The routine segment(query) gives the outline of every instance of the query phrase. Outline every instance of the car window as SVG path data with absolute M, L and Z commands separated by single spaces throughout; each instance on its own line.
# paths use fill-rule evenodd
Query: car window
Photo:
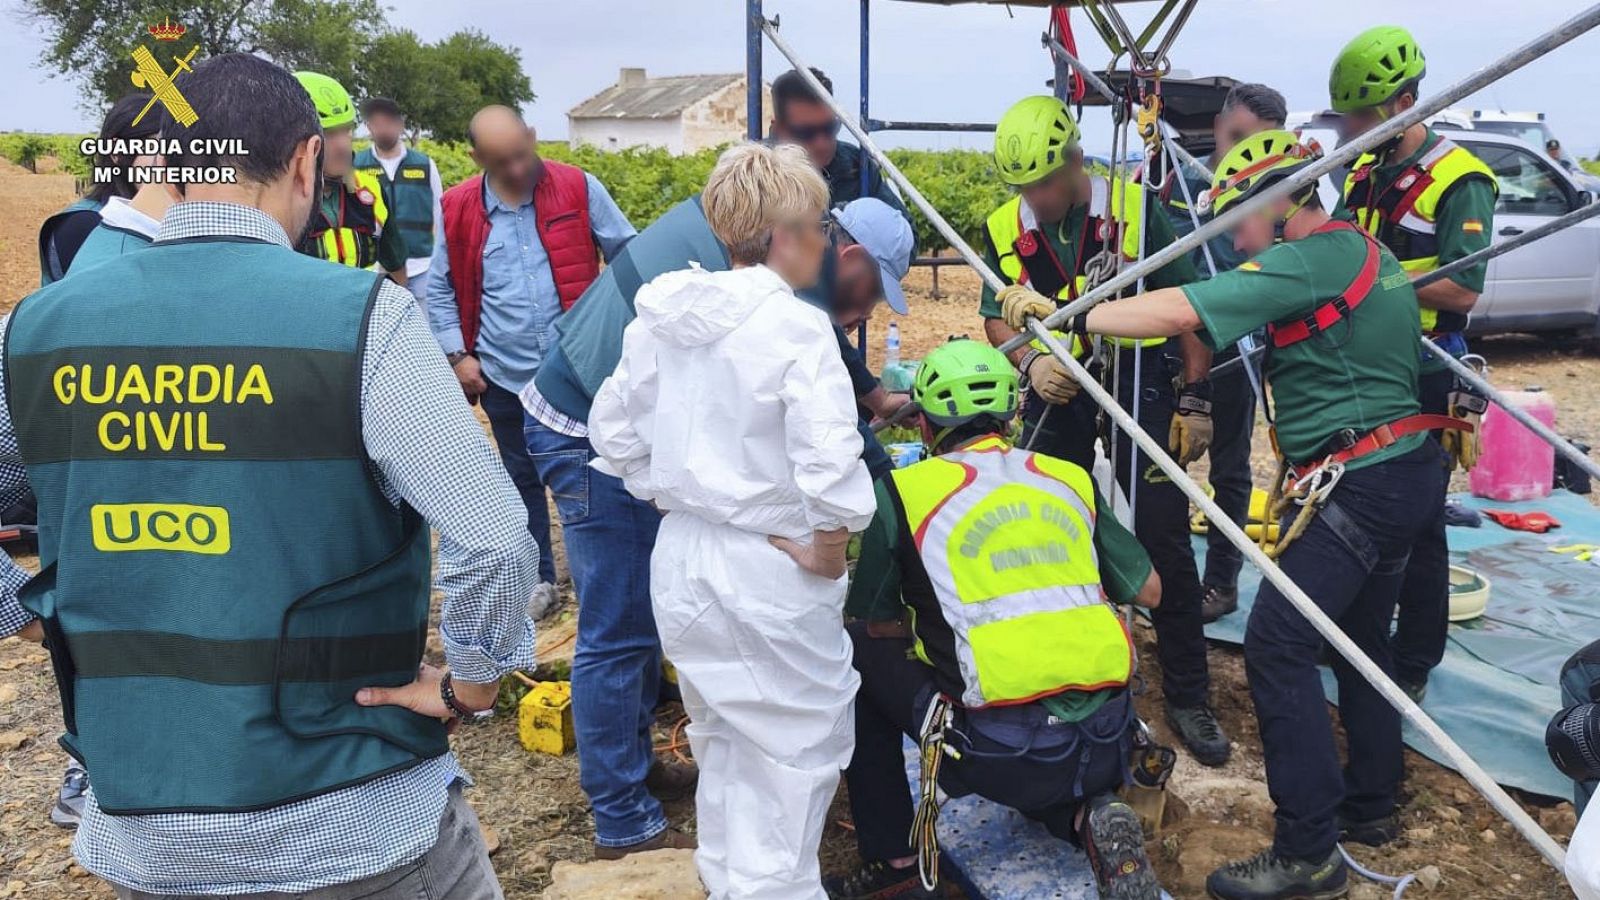
M 1526 215 L 1558 216 L 1569 211 L 1572 206 L 1566 187 L 1545 162 L 1532 153 L 1523 149 L 1494 144 L 1467 143 L 1467 147 L 1494 172 L 1499 184 L 1497 212 Z

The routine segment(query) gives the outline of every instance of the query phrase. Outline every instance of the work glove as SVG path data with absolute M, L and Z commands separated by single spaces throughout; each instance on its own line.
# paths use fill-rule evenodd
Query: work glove
M 1024 360 L 1027 385 L 1048 403 L 1058 405 L 1066 404 L 1077 396 L 1082 387 L 1062 363 L 1050 353 L 1037 352 L 1032 358 Z
M 1487 399 L 1469 386 L 1457 381 L 1455 389 L 1448 395 L 1446 410 L 1450 416 L 1463 420 L 1472 426 L 1472 432 L 1450 429 L 1442 431 L 1440 442 L 1444 450 L 1454 463 L 1467 472 L 1477 463 L 1481 450 L 1481 419 L 1487 407 Z
M 833 530 L 813 532 L 812 539 L 808 544 L 802 544 L 791 539 L 778 536 L 768 536 L 769 543 L 789 556 L 805 571 L 832 580 L 842 577 L 847 571 L 847 550 L 850 538 L 849 530 L 841 527 Z
M 1008 326 L 1018 331 L 1026 331 L 1028 317 L 1043 319 L 1057 310 L 1057 303 L 1024 285 L 1012 284 L 999 291 L 996 299 L 1001 304 L 1002 317 Z
M 1179 395 L 1175 414 L 1172 418 L 1169 433 L 1169 449 L 1180 466 L 1186 466 L 1206 453 L 1212 442 L 1214 430 L 1211 415 L 1212 407 L 1210 383 L 1202 381 L 1184 386 Z

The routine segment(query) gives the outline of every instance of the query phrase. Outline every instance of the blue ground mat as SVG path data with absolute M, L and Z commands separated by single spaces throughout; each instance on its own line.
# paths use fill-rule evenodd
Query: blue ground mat
M 1479 619 L 1451 626 L 1445 660 L 1432 676 L 1423 709 L 1500 783 L 1540 794 L 1567 798 L 1572 785 L 1550 765 L 1543 740 L 1546 723 L 1559 707 L 1558 675 L 1561 664 L 1576 650 L 1600 637 L 1600 551 L 1592 563 L 1552 552 L 1551 548 L 1584 543 L 1600 544 L 1600 510 L 1584 498 L 1562 491 L 1540 501 L 1501 503 L 1461 495 L 1454 498 L 1473 508 L 1550 513 L 1563 527 L 1541 535 L 1507 529 L 1486 518 L 1481 528 L 1449 528 L 1452 563 L 1473 568 L 1493 584 L 1486 614 Z M 1240 577 L 1240 610 L 1206 628 L 1208 638 L 1241 644 L 1248 612 L 1260 581 L 1259 573 L 1247 563 Z M 1406 743 L 1438 763 L 1447 764 L 1435 747 L 1407 726 Z M 1332 674 L 1324 670 L 1324 685 L 1330 701 L 1337 701 Z M 1195 538 L 1196 554 L 1204 556 L 1205 538 Z

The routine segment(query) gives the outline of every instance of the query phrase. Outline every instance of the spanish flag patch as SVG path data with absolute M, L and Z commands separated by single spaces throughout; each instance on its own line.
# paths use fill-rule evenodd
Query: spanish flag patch
M 1260 263 L 1254 260 L 1249 260 L 1239 265 L 1238 269 L 1242 271 L 1251 272 L 1260 271 L 1262 267 Z
M 1484 232 L 1484 226 L 1482 220 L 1472 219 L 1463 221 L 1462 228 L 1463 233 L 1469 233 L 1478 234 Z

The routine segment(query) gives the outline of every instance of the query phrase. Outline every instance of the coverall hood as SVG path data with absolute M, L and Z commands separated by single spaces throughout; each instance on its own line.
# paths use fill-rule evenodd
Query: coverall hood
M 779 275 L 762 265 L 711 273 L 696 266 L 664 275 L 641 288 L 636 298 L 637 316 L 657 338 L 667 345 L 682 348 L 705 346 L 725 336 L 741 325 L 775 293 L 793 293 Z

